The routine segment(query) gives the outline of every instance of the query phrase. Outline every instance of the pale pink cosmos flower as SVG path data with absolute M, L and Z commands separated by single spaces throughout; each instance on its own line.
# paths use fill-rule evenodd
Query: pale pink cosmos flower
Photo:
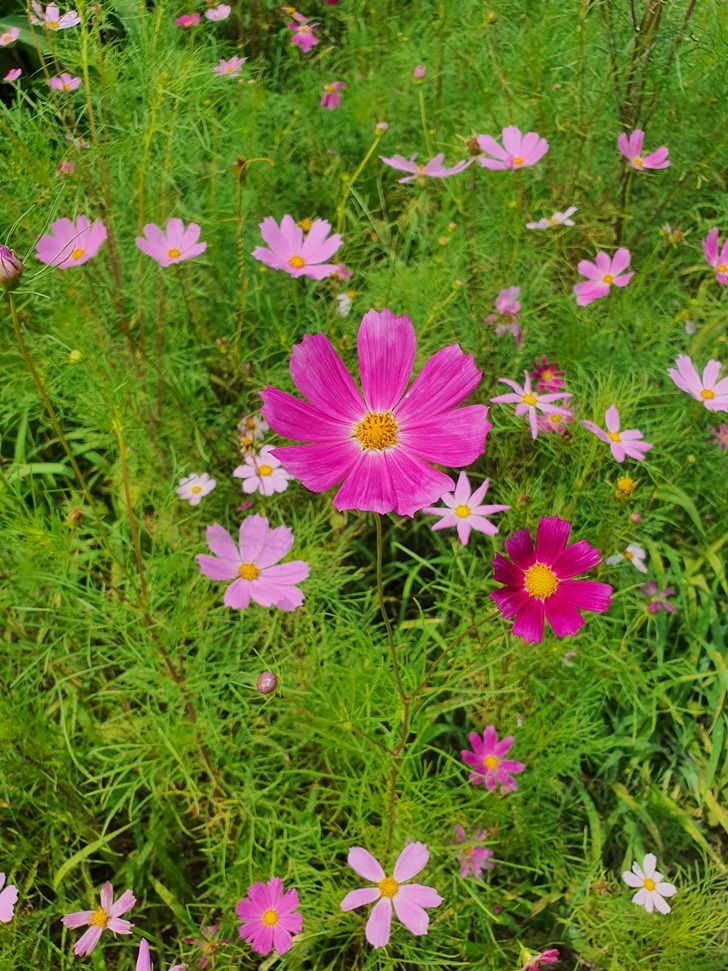
M 142 939 L 139 946 L 137 961 L 136 966 L 136 971 L 152 971 L 152 967 L 151 962 L 148 943 L 146 939 Z M 168 970 L 171 971 L 183 971 L 189 966 L 186 964 L 178 964 Z
M 551 964 L 558 963 L 559 957 L 559 951 L 555 948 L 545 949 L 530 958 L 520 971 L 539 971 L 540 966 L 544 964 Z
M 4 76 L 3 81 L 8 82 L 13 82 L 19 79 L 22 74 L 22 70 L 19 68 L 13 68 Z
M 78 88 L 81 84 L 81 78 L 72 76 L 64 71 L 60 76 L 51 77 L 48 82 L 51 88 L 60 91 L 72 91 Z
M 646 453 L 653 447 L 651 443 L 643 441 L 644 436 L 640 430 L 634 429 L 620 431 L 620 420 L 617 405 L 611 405 L 607 410 L 605 416 L 606 432 L 592 421 L 582 420 L 581 424 L 605 443 L 609 444 L 612 454 L 617 461 L 621 463 L 628 457 L 638 460 L 644 460 Z
M 675 613 L 676 609 L 675 605 L 669 602 L 669 598 L 673 596 L 675 592 L 674 588 L 670 587 L 666 587 L 661 591 L 656 581 L 652 579 L 639 588 L 641 593 L 650 600 L 647 606 L 647 611 L 653 616 L 662 611 L 666 613 Z
M 487 420 L 488 409 L 481 405 L 460 406 L 481 381 L 482 373 L 475 367 L 472 355 L 466 355 L 457 344 L 440 349 L 426 364 L 408 389 L 416 354 L 415 330 L 407 315 L 395 316 L 386 308 L 380 313 L 371 309 L 361 320 L 357 341 L 363 397 L 326 335 L 304 336 L 302 343 L 294 347 L 289 368 L 295 385 L 308 400 L 302 400 L 271 387 L 260 393 L 264 402 L 263 415 L 277 434 L 306 444 L 274 449 L 287 471 L 313 492 L 325 492 L 344 480 L 333 502 L 337 510 L 353 509 L 410 516 L 455 488 L 452 478 L 430 466 L 430 462 L 453 468 L 469 465 L 482 453 L 490 424 Z
M 71 175 L 75 172 L 76 168 L 76 164 L 71 160 L 64 160 L 59 163 L 58 168 L 58 173 L 64 176 Z
M 231 942 L 226 938 L 218 939 L 217 934 L 219 927 L 219 921 L 211 925 L 201 927 L 200 938 L 189 937 L 184 939 L 186 944 L 197 944 L 200 951 L 199 964 L 201 971 L 205 971 L 218 948 L 226 945 Z
M 272 268 L 283 270 L 293 277 L 306 276 L 315 280 L 320 280 L 335 273 L 338 266 L 327 262 L 342 245 L 342 237 L 338 234 L 329 235 L 331 228 L 330 222 L 322 219 L 315 219 L 304 239 L 304 231 L 293 219 L 290 215 L 284 215 L 279 226 L 272 216 L 265 218 L 259 226 L 264 241 L 270 248 L 259 246 L 252 252 L 252 256 Z
M 290 889 L 284 892 L 284 886 L 279 878 L 273 877 L 267 884 L 256 882 L 248 888 L 246 897 L 239 901 L 236 907 L 236 913 L 241 922 L 239 933 L 240 938 L 250 942 L 253 951 L 266 956 L 273 950 L 280 955 L 287 953 L 292 948 L 292 935 L 302 932 L 303 916 L 296 912 L 299 905 L 299 898 L 295 889 Z
M 515 791 L 519 787 L 512 776 L 525 770 L 525 764 L 511 759 L 504 758 L 510 750 L 515 740 L 515 736 L 508 736 L 499 741 L 495 727 L 491 724 L 485 728 L 482 737 L 476 732 L 470 733 L 469 740 L 472 750 L 461 750 L 462 761 L 473 769 L 468 779 L 475 785 L 485 782 L 486 788 L 493 792 L 498 784 L 507 791 Z
M 377 886 L 355 890 L 347 894 L 341 902 L 341 910 L 346 912 L 376 901 L 368 919 L 365 930 L 366 939 L 375 948 L 386 946 L 389 941 L 393 908 L 400 922 L 415 936 L 427 935 L 430 918 L 425 909 L 439 906 L 442 899 L 433 888 L 408 882 L 426 866 L 430 854 L 425 844 L 414 842 L 407 845 L 400 854 L 395 864 L 392 876 L 388 876 L 376 858 L 364 848 L 354 847 L 350 849 L 347 860 L 350 867 L 360 876 Z
M 669 151 L 667 147 L 661 146 L 649 155 L 643 156 L 642 150 L 645 131 L 638 129 L 631 133 L 628 138 L 627 133 L 621 133 L 618 138 L 618 148 L 621 153 L 629 162 L 632 168 L 639 170 L 648 169 L 661 169 L 669 167 L 671 163 L 667 158 Z
M 337 264 L 334 270 L 331 274 L 331 278 L 342 282 L 349 280 L 352 276 L 352 271 L 347 268 L 344 264 Z
M 185 14 L 175 19 L 175 23 L 179 28 L 188 29 L 198 25 L 200 21 L 200 14 L 196 12 L 191 14 Z
M 7 923 L 13 919 L 14 913 L 14 908 L 18 898 L 18 892 L 16 886 L 9 884 L 5 886 L 5 873 L 0 872 L 0 922 Z
M 566 416 L 570 415 L 569 410 L 563 406 L 555 405 L 551 403 L 562 399 L 570 399 L 570 395 L 563 392 L 542 394 L 532 389 L 530 372 L 524 370 L 524 384 L 522 388 L 517 382 L 503 378 L 498 379 L 499 383 L 504 383 L 512 387 L 514 391 L 489 399 L 494 403 L 516 403 L 515 413 L 517 417 L 527 414 L 531 430 L 532 438 L 536 439 L 538 434 L 537 415 L 537 410 L 547 416 L 555 414 Z
M 616 553 L 606 558 L 607 565 L 615 565 L 624 561 L 631 563 L 634 568 L 643 574 L 647 574 L 648 568 L 645 561 L 647 555 L 645 550 L 636 544 L 633 543 L 628 545 L 623 552 Z
M 32 12 L 30 15 L 31 24 L 39 26 L 44 26 L 50 30 L 56 31 L 69 28 L 80 24 L 80 18 L 76 11 L 69 11 L 61 16 L 58 5 L 50 4 L 43 10 L 38 0 L 32 0 L 31 4 Z
M 473 492 L 467 474 L 461 470 L 454 492 L 442 496 L 443 507 L 426 507 L 421 511 L 426 514 L 440 516 L 440 521 L 432 526 L 433 531 L 449 528 L 456 528 L 462 544 L 467 546 L 472 529 L 490 536 L 497 535 L 498 529 L 485 517 L 511 509 L 506 505 L 481 505 L 489 486 L 488 478 Z
M 495 301 L 496 314 L 490 314 L 486 317 L 484 322 L 495 326 L 495 332 L 497 336 L 501 337 L 510 332 L 514 336 L 517 350 L 521 345 L 522 334 L 518 321 L 518 317 L 521 307 L 518 299 L 520 292 L 520 287 L 515 286 L 501 290 Z
M 222 76 L 236 76 L 240 74 L 243 65 L 247 60 L 247 58 L 242 58 L 238 56 L 234 56 L 227 61 L 223 57 L 218 64 L 212 68 L 213 73 Z
M 136 237 L 135 242 L 139 249 L 157 262 L 162 267 L 167 267 L 198 256 L 205 252 L 207 246 L 206 242 L 198 242 L 201 231 L 199 225 L 192 223 L 186 228 L 180 218 L 170 218 L 164 231 L 155 224 L 146 224 L 143 228 L 143 237 Z
M 534 132 L 528 132 L 524 134 L 515 126 L 508 126 L 502 130 L 503 147 L 490 135 L 477 135 L 477 144 L 485 154 L 478 156 L 477 159 L 481 166 L 494 170 L 513 169 L 518 169 L 534 165 L 545 155 L 549 148 L 549 142 Z
M 660 913 L 667 914 L 672 910 L 664 898 L 673 896 L 677 891 L 675 886 L 664 881 L 661 873 L 656 870 L 656 856 L 652 854 L 646 854 L 641 867 L 634 861 L 632 867 L 632 871 L 623 872 L 622 877 L 625 883 L 633 889 L 637 889 L 637 893 L 632 898 L 632 902 L 643 907 L 649 914 L 656 908 Z
M 554 432 L 560 435 L 565 435 L 567 431 L 567 425 L 574 421 L 574 412 L 565 408 L 565 414 L 554 414 L 537 416 L 537 422 L 538 428 L 546 434 Z M 569 403 L 571 395 L 565 395 L 563 404 L 565 405 Z
M 343 82 L 333 82 L 325 85 L 324 88 L 325 93 L 319 105 L 332 111 L 341 104 L 341 97 L 338 92 L 347 88 L 347 84 Z
M 50 225 L 50 233 L 44 234 L 36 245 L 36 256 L 42 263 L 64 269 L 82 265 L 95 255 L 107 237 L 107 232 L 100 220 L 91 224 L 86 216 L 78 216 L 75 222 L 63 217 Z
M 74 955 L 81 956 L 91 954 L 99 941 L 103 931 L 107 929 L 116 934 L 130 934 L 133 926 L 129 921 L 120 919 L 121 915 L 130 910 L 137 903 L 132 890 L 126 890 L 115 903 L 113 897 L 113 886 L 107 881 L 100 890 L 100 906 L 93 911 L 72 913 L 61 918 L 63 925 L 68 928 L 78 928 L 87 925 L 89 929 L 79 938 L 74 948 Z
M 719 252 L 719 231 L 718 227 L 713 227 L 705 238 L 701 243 L 707 263 L 716 271 L 716 281 L 728 287 L 728 237 L 724 242 L 722 248 Z
M 459 823 L 455 827 L 455 838 L 457 844 L 466 844 L 458 851 L 457 858 L 460 865 L 460 876 L 464 878 L 471 875 L 478 879 L 482 879 L 482 869 L 492 870 L 496 867 L 492 859 L 494 850 L 481 845 L 481 841 L 485 839 L 487 835 L 485 831 L 474 832 L 469 837 Z
M 267 445 L 262 447 L 258 455 L 251 453 L 245 457 L 244 464 L 237 467 L 233 472 L 233 476 L 242 479 L 242 488 L 244 493 L 251 494 L 257 491 L 262 495 L 269 496 L 286 490 L 291 477 L 282 467 L 280 461 L 271 454 L 272 447 Z
M 229 533 L 217 523 L 209 526 L 206 532 L 207 543 L 214 556 L 198 555 L 197 559 L 201 572 L 210 579 L 233 581 L 225 590 L 224 605 L 237 609 L 247 609 L 251 600 L 264 607 L 273 606 L 286 611 L 293 611 L 303 603 L 304 595 L 296 585 L 309 577 L 309 564 L 300 560 L 278 563 L 292 549 L 294 539 L 292 531 L 284 525 L 271 529 L 266 518 L 256 514 L 245 518 L 240 527 L 238 546 L 232 539 Z
M 571 206 L 565 212 L 555 211 L 551 217 L 545 217 L 537 221 L 527 223 L 526 228 L 533 230 L 547 230 L 559 225 L 573 226 L 575 223 L 570 217 L 579 210 L 576 207 Z
M 288 23 L 288 28 L 294 33 L 291 42 L 299 47 L 304 54 L 308 53 L 313 47 L 319 43 L 318 38 L 313 34 L 313 29 L 321 24 L 317 22 L 310 23 L 307 18 L 302 15 L 297 13 L 292 14 L 295 23 Z
M 199 474 L 193 473 L 180 479 L 178 487 L 175 490 L 182 500 L 188 501 L 191 506 L 197 506 L 203 497 L 210 493 L 216 486 L 216 480 L 213 479 L 206 473 Z
M 213 7 L 209 8 L 206 10 L 204 15 L 208 20 L 216 22 L 222 21 L 228 18 L 231 12 L 231 8 L 228 4 L 220 3 Z
M 0 34 L 0 47 L 5 47 L 14 43 L 17 39 L 20 33 L 19 27 L 10 27 L 8 30 Z
M 728 451 L 728 424 L 722 422 L 717 430 L 714 426 L 709 425 L 708 428 L 714 441 L 717 446 L 719 451 Z
M 700 377 L 690 357 L 686 355 L 680 355 L 676 360 L 676 369 L 671 368 L 667 372 L 678 388 L 689 394 L 696 400 L 702 403 L 706 409 L 713 411 L 728 411 L 728 377 L 718 380 L 722 365 L 718 360 L 712 359 L 708 361 Z
M 578 272 L 588 279 L 573 286 L 573 290 L 576 295 L 576 303 L 580 306 L 586 306 L 595 300 L 608 295 L 612 286 L 623 287 L 627 285 L 634 274 L 633 272 L 625 273 L 623 272 L 629 264 L 631 258 L 629 250 L 625 248 L 618 248 L 611 259 L 605 251 L 599 251 L 596 257 L 596 264 L 586 260 L 579 261 Z
M 400 155 L 396 155 L 390 158 L 380 156 L 381 160 L 387 165 L 397 170 L 413 174 L 398 180 L 400 184 L 408 183 L 420 177 L 425 178 L 444 178 L 461 172 L 471 164 L 473 159 L 462 160 L 449 169 L 444 166 L 444 153 L 440 153 L 424 165 L 416 163 L 417 154 L 412 155 L 409 160 Z
M 267 432 L 270 431 L 270 427 L 263 417 L 259 414 L 251 414 L 242 418 L 237 427 L 240 434 L 240 443 L 245 448 L 250 447 L 254 442 L 262 440 Z
M 546 356 L 542 356 L 540 364 L 535 359 L 531 367 L 531 377 L 537 382 L 536 386 L 539 391 L 543 390 L 551 392 L 555 392 L 565 388 L 565 383 L 563 379 L 564 372 L 558 369 L 558 363 L 555 361 L 551 364 Z

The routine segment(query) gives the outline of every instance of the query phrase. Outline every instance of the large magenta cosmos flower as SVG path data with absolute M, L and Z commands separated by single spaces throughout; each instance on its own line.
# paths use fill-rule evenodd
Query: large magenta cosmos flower
M 605 612 L 611 602 L 612 587 L 601 582 L 571 579 L 600 563 L 600 551 L 581 540 L 567 547 L 571 523 L 555 517 L 540 519 L 534 548 L 528 530 L 517 531 L 504 545 L 512 563 L 498 553 L 493 563 L 495 580 L 505 585 L 505 589 L 491 594 L 504 618 L 516 616 L 512 631 L 514 635 L 522 636 L 527 643 L 542 643 L 545 617 L 558 638 L 575 634 L 585 622 L 579 611 Z
M 362 319 L 357 341 L 363 398 L 328 338 L 324 334 L 305 335 L 302 343 L 294 347 L 290 365 L 293 381 L 307 402 L 269 386 L 261 395 L 265 404 L 261 412 L 273 430 L 284 437 L 309 444 L 274 449 L 272 454 L 281 461 L 286 470 L 313 492 L 324 492 L 344 480 L 333 502 L 336 508 L 386 513 L 394 511 L 409 516 L 454 489 L 455 483 L 449 476 L 430 467 L 429 462 L 455 467 L 468 466 L 482 453 L 490 426 L 485 405 L 458 407 L 480 382 L 482 374 L 475 366 L 472 355 L 466 355 L 457 344 L 442 348 L 430 359 L 407 391 L 417 349 L 414 327 L 406 315 L 396 316 L 386 309 L 379 313 L 371 309 Z

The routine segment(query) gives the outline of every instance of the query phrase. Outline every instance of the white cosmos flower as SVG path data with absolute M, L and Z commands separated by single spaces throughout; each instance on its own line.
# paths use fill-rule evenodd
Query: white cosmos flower
M 648 569 L 645 562 L 646 554 L 645 550 L 635 544 L 629 544 L 623 553 L 618 553 L 611 556 L 606 559 L 607 565 L 614 565 L 624 560 L 631 562 L 635 569 L 644 574 L 648 573 Z
M 557 225 L 574 226 L 574 221 L 569 217 L 577 211 L 577 207 L 569 207 L 565 212 L 555 211 L 550 219 L 546 217 L 536 222 L 531 222 L 526 224 L 527 228 L 534 230 L 544 230 L 552 228 Z
M 232 475 L 243 480 L 242 485 L 243 490 L 247 495 L 257 491 L 264 496 L 268 496 L 285 491 L 291 477 L 282 467 L 280 461 L 271 454 L 271 446 L 266 445 L 262 447 L 258 455 L 250 452 L 245 458 L 244 463 L 236 468 Z
M 181 479 L 178 486 L 175 490 L 181 499 L 187 501 L 193 506 L 198 505 L 203 497 L 213 490 L 216 485 L 216 480 L 212 479 L 207 473 L 198 474 L 193 472 L 192 474 Z
M 646 854 L 641 868 L 635 860 L 632 867 L 632 871 L 623 872 L 622 877 L 626 884 L 632 888 L 638 888 L 636 893 L 632 898 L 632 902 L 643 907 L 649 914 L 655 909 L 664 914 L 668 914 L 671 909 L 664 898 L 673 896 L 677 891 L 675 886 L 663 881 L 662 874 L 656 870 L 656 858 L 654 854 Z

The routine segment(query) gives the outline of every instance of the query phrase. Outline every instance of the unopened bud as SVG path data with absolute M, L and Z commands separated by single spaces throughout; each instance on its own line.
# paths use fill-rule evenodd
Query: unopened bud
M 419 81 L 423 80 L 426 75 L 426 71 L 423 65 L 417 65 L 413 71 L 413 76 L 414 80 Z
M 262 694 L 266 695 L 274 691 L 277 686 L 277 679 L 275 673 L 268 671 L 266 671 L 260 674 L 256 682 L 256 689 Z
M 376 124 L 375 130 L 378 134 L 382 135 L 388 130 L 389 126 L 387 122 L 381 121 Z
M 24 269 L 22 262 L 15 252 L 7 246 L 2 245 L 0 248 L 0 289 L 13 290 L 17 288 Z

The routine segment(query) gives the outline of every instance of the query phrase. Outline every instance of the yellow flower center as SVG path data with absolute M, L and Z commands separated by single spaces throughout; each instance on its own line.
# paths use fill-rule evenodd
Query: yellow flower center
M 603 283 L 610 285 L 614 282 L 614 278 L 612 274 L 606 274 L 603 278 Z
M 711 400 L 715 398 L 715 392 L 710 389 L 702 389 L 700 393 L 704 400 Z
M 273 469 L 270 465 L 264 464 L 259 466 L 258 471 L 260 476 L 268 476 L 272 474 Z
M 234 66 L 232 65 L 228 65 L 225 70 L 227 71 L 225 72 L 229 74 L 232 73 L 234 70 Z
M 551 371 L 547 370 L 543 371 L 541 376 L 542 380 L 549 381 L 553 380 L 553 374 Z
M 499 763 L 499 759 L 493 755 L 488 755 L 484 758 L 483 763 L 484 767 L 490 771 L 494 771 L 497 767 Z
M 364 419 L 354 427 L 354 438 L 358 440 L 364 449 L 384 450 L 397 444 L 397 436 L 398 426 L 396 420 L 388 413 L 368 413 Z
M 724 263 L 721 263 L 717 268 L 717 272 L 721 273 L 725 274 L 724 273 L 728 272 L 728 265 Z
M 194 494 L 199 494 L 202 490 L 202 488 L 198 485 L 196 485 L 191 488 L 191 492 Z
M 98 927 L 105 929 L 111 916 L 102 908 L 98 907 L 92 914 L 89 920 L 89 925 Z
M 656 888 L 656 883 L 650 878 L 645 878 L 643 884 L 644 888 L 650 891 L 654 891 Z
M 523 164 L 523 160 L 521 157 L 515 156 L 513 159 L 513 164 L 515 165 L 519 165 Z
M 2 35 L 2 39 L 4 43 L 10 43 L 12 39 L 12 36 L 8 33 L 6 33 Z
M 535 406 L 537 402 L 537 398 L 533 394 L 529 393 L 522 396 L 522 401 L 530 406 Z
M 58 29 L 60 25 L 59 22 L 55 21 L 47 21 L 46 24 L 49 29 L 56 30 Z
M 334 86 L 334 84 L 329 84 L 325 85 L 325 91 L 328 93 L 332 93 L 336 90 Z
M 562 418 L 563 417 L 557 414 L 553 414 L 549 416 L 549 420 L 552 424 L 556 425 L 560 423 L 560 422 Z
M 62 89 L 65 90 L 69 90 L 71 89 L 71 85 L 68 83 L 62 83 Z
M 253 563 L 242 563 L 239 567 L 239 577 L 245 580 L 252 581 L 258 577 L 260 571 Z
M 346 295 L 349 299 L 353 299 L 357 293 L 353 290 L 346 290 Z
M 621 440 L 619 433 L 615 432 L 606 432 L 610 440 L 618 444 Z
M 180 250 L 176 248 L 171 248 L 168 252 L 168 257 L 172 259 L 178 258 L 181 254 Z
M 301 268 L 305 266 L 305 260 L 299 255 L 293 255 L 289 260 L 289 265 L 294 268 Z
M 618 490 L 627 496 L 633 492 L 637 485 L 636 481 L 627 476 L 623 476 L 618 478 L 616 485 Z
M 400 885 L 395 881 L 393 877 L 385 877 L 378 885 L 380 891 L 383 897 L 392 899 L 397 893 Z
M 463 854 L 466 858 L 470 857 L 473 851 L 473 847 L 467 847 L 462 850 Z
M 72 260 L 78 260 L 84 255 L 85 251 L 84 249 L 77 248 L 72 251 L 71 256 Z
M 631 551 L 627 550 L 624 553 L 625 560 L 626 559 L 631 561 L 634 557 L 634 555 Z
M 261 919 L 264 925 L 269 927 L 273 927 L 277 925 L 279 918 L 277 911 L 273 909 L 268 909 L 263 912 Z
M 418 164 L 417 167 L 418 172 L 422 173 L 423 171 L 424 173 L 425 165 Z
M 301 26 L 298 28 L 298 32 L 302 34 L 307 34 L 310 32 L 310 28 L 309 28 L 305 26 Z
M 467 505 L 461 504 L 456 507 L 454 511 L 456 516 L 460 518 L 467 518 L 470 514 L 470 509 Z
M 633 159 L 633 163 L 634 165 L 639 167 L 643 166 L 643 159 L 639 156 L 635 156 Z
M 312 220 L 308 218 L 304 218 L 299 222 L 299 226 L 301 227 L 304 232 L 308 232 L 312 227 Z M 328 87 L 332 86 L 326 86 L 328 91 Z
M 558 220 L 557 219 L 553 217 L 549 217 L 548 220 L 549 225 L 553 226 L 557 224 Z
M 538 599 L 545 600 L 555 593 L 558 588 L 560 582 L 552 570 L 544 564 L 537 562 L 524 572 L 524 582 L 525 588 L 530 596 Z

